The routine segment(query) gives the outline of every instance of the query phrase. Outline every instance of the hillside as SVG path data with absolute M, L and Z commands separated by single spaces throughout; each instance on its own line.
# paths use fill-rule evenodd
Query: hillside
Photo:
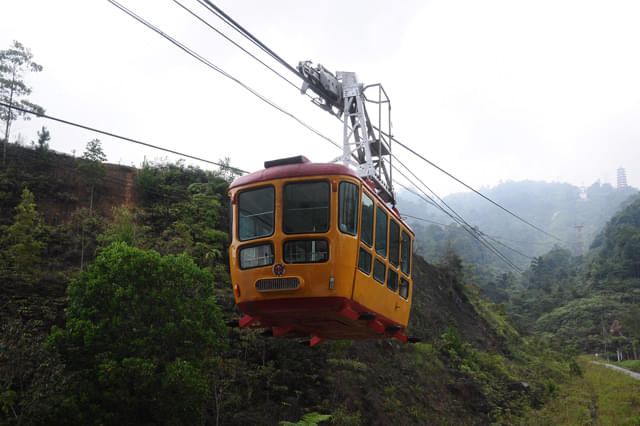
M 589 353 L 599 353 L 612 358 L 639 359 L 638 343 L 640 338 L 640 250 L 640 200 L 636 199 L 611 218 L 595 239 L 586 256 L 574 257 L 568 251 L 557 249 L 537 258 L 523 276 L 523 290 L 511 293 L 510 309 L 518 323 L 534 331 Z
M 394 340 L 326 342 L 313 350 L 292 339 L 262 337 L 259 331 L 228 329 L 224 322 L 238 317 L 229 280 L 226 252 L 228 222 L 225 171 L 210 172 L 178 164 L 147 164 L 140 170 L 114 165 L 88 164 L 83 160 L 9 145 L 9 168 L 0 172 L 0 210 L 4 235 L 0 240 L 0 261 L 3 289 L 0 295 L 0 404 L 2 421 L 12 424 L 194 424 L 274 424 L 327 414 L 332 424 L 468 424 L 511 423 L 529 407 L 537 407 L 550 396 L 550 386 L 571 377 L 571 357 L 555 351 L 540 339 L 524 340 L 507 322 L 504 307 L 482 300 L 479 287 L 464 282 L 461 260 L 453 253 L 443 265 L 435 266 L 414 255 L 414 302 L 409 327 L 410 334 L 423 338 L 421 343 L 405 346 Z M 184 317 L 209 312 L 196 320 L 184 322 Z

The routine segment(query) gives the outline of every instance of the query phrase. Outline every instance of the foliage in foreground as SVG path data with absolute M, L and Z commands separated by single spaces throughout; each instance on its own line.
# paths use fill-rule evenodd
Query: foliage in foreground
M 46 336 L 42 335 L 34 324 L 24 324 L 19 320 L 14 320 L 4 324 L 0 328 L 0 414 L 0 423 L 4 419 L 16 424 L 44 424 L 51 408 L 60 403 L 63 394 L 67 391 L 66 383 L 63 373 L 63 367 L 56 352 L 45 347 Z
M 186 255 L 160 257 L 157 252 L 140 250 L 121 243 L 113 243 L 105 249 L 91 266 L 69 285 L 68 292 L 70 301 L 65 329 L 53 328 L 50 344 L 60 352 L 69 372 L 76 375 L 76 385 L 72 395 L 64 401 L 59 414 L 78 423 L 138 424 L 155 423 L 197 423 L 202 417 L 203 403 L 208 396 L 208 378 L 215 366 L 215 357 L 223 345 L 222 334 L 224 327 L 219 309 L 212 294 L 212 277 L 209 271 L 199 269 Z

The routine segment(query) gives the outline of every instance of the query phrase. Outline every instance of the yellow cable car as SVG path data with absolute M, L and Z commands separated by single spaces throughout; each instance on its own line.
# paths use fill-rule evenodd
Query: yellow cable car
M 311 345 L 315 345 L 326 339 L 361 339 L 394 337 L 407 343 L 407 337 L 404 332 L 408 322 L 412 299 L 411 256 L 414 233 L 402 220 L 396 209 L 390 209 L 367 183 L 346 166 L 334 164 L 312 163 L 303 156 L 265 162 L 265 169 L 236 179 L 229 188 L 232 208 L 232 241 L 229 248 L 232 284 L 237 305 L 244 315 L 239 322 L 240 327 L 263 328 L 271 330 L 274 336 L 312 336 Z

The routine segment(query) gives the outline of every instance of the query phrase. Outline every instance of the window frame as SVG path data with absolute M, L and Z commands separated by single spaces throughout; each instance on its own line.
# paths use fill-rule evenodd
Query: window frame
M 399 268 L 401 273 L 408 277 L 412 276 L 411 275 L 412 253 L 412 243 L 413 239 L 409 233 L 404 229 L 401 230 L 400 253 L 400 266 Z M 404 253 L 405 241 L 408 243 L 407 248 L 407 259 L 405 259 Z M 405 265 L 407 265 L 407 271 L 405 271 Z M 405 240 L 405 235 L 407 238 Z
M 368 249 L 359 245 L 358 258 L 358 270 L 360 271 L 367 276 L 371 276 L 373 268 L 373 263 L 374 265 L 373 259 L 374 257 Z M 369 260 L 369 269 L 368 271 L 362 270 L 360 262 L 362 252 L 363 253 L 364 253 L 368 256 Z
M 404 277 L 405 276 L 399 275 L 399 280 L 398 295 L 407 301 L 409 298 L 411 282 L 411 281 Z M 405 288 L 406 286 L 406 297 L 401 293 L 403 293 L 402 289 Z M 403 285 L 403 283 L 405 284 L 407 285 Z
M 271 184 L 269 185 L 263 185 L 261 186 L 248 188 L 237 192 L 235 196 L 236 198 L 237 223 L 237 224 L 234 228 L 237 233 L 238 241 L 245 242 L 254 240 L 262 238 L 268 238 L 274 235 L 276 226 L 276 199 L 277 195 L 275 186 Z M 273 201 L 272 212 L 273 216 L 272 227 L 271 233 L 263 235 L 245 239 L 241 239 L 240 228 L 240 222 L 241 224 L 240 215 L 240 199 L 242 194 L 244 194 L 255 191 L 264 189 L 269 187 L 273 192 Z
M 377 255 L 378 255 L 384 259 L 387 259 L 388 255 L 388 251 L 389 229 L 389 215 L 384 209 L 381 205 L 376 205 L 375 222 L 374 227 L 375 231 L 374 240 L 374 249 Z M 379 236 L 378 234 L 379 228 L 378 226 L 379 222 L 378 217 L 380 211 L 385 218 L 384 233 L 384 253 L 381 252 L 378 247 Z
M 258 268 L 263 267 L 269 267 L 275 263 L 275 247 L 272 241 L 263 242 L 241 245 L 243 246 L 238 247 L 237 252 L 237 263 L 241 270 L 246 270 Z M 242 267 L 242 260 L 241 253 L 243 250 L 255 247 L 259 247 L 260 246 L 271 246 L 272 256 L 271 263 L 263 265 L 252 266 L 248 267 Z
M 326 238 L 302 238 L 298 239 L 291 239 L 283 241 L 282 248 L 283 252 L 282 253 L 282 259 L 284 263 L 289 264 L 309 264 L 326 263 L 330 260 L 331 254 L 330 245 L 330 241 Z M 285 246 L 289 243 L 301 242 L 299 241 L 322 241 L 326 242 L 327 246 L 327 257 L 325 260 L 317 261 L 295 262 L 287 261 L 286 256 L 286 251 Z
M 233 241 L 234 235 L 234 211 L 234 207 L 233 198 L 230 197 L 228 200 L 228 206 L 227 210 L 228 214 L 228 221 L 229 221 L 228 225 L 229 239 Z
M 386 288 L 394 293 L 398 293 L 399 285 L 399 280 L 400 276 L 398 272 L 393 268 L 389 267 L 386 276 Z M 392 274 L 395 275 L 395 288 L 390 287 L 390 285 L 389 285 Z
M 401 254 L 400 256 L 401 245 L 401 226 L 397 221 L 390 217 L 388 229 L 388 255 L 389 263 L 398 269 L 400 263 Z M 396 251 L 392 250 L 392 248 L 394 241 L 392 238 L 392 229 L 395 227 L 397 234 L 397 238 L 395 239 L 396 247 Z M 395 253 L 395 259 L 392 257 Z
M 360 241 L 370 248 L 370 249 L 374 247 L 375 239 L 374 240 L 375 232 L 375 218 L 376 204 L 373 197 L 369 196 L 363 189 L 360 205 Z M 362 237 L 364 228 L 363 223 L 364 204 L 365 196 L 371 203 L 372 211 L 370 231 L 371 241 L 369 242 L 365 241 Z
M 312 180 L 298 180 L 285 182 L 282 186 L 282 199 L 281 204 L 282 216 L 281 225 L 283 234 L 290 235 L 322 234 L 328 233 L 331 229 L 331 206 L 332 204 L 331 199 L 332 189 L 331 182 L 327 179 L 314 179 Z M 311 183 L 326 183 L 328 191 L 327 222 L 327 229 L 322 231 L 308 232 L 287 232 L 285 224 L 286 222 L 286 187 L 290 185 L 308 184 Z
M 339 182 L 338 195 L 338 216 L 337 220 L 338 224 L 338 229 L 340 232 L 348 235 L 357 236 L 358 234 L 359 209 L 360 207 L 360 186 L 352 181 L 344 180 Z M 354 219 L 354 231 L 350 232 L 342 229 L 342 221 L 344 205 L 342 196 L 343 186 L 347 185 L 351 185 L 355 187 L 356 191 L 354 202 L 355 210 L 353 213 L 354 217 L 351 219 Z
M 377 282 L 383 286 L 385 286 L 386 279 L 387 275 L 387 265 L 385 261 L 381 260 L 376 256 L 374 256 L 373 269 L 373 277 Z M 382 277 L 382 281 L 376 277 L 375 268 L 376 264 L 381 264 L 383 267 L 384 273 L 384 277 Z

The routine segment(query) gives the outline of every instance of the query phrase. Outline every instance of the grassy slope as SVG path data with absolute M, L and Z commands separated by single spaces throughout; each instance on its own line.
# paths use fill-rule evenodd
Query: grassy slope
M 623 361 L 615 363 L 617 365 L 626 369 L 640 373 L 640 360 L 626 360 L 628 361 Z
M 576 378 L 572 381 L 564 385 L 560 385 L 549 403 L 539 410 L 529 412 L 523 424 L 534 425 L 575 425 L 586 424 L 609 425 L 640 425 L 640 382 L 624 374 L 602 366 L 592 364 L 590 357 L 580 357 L 579 363 L 583 371 L 583 377 Z

